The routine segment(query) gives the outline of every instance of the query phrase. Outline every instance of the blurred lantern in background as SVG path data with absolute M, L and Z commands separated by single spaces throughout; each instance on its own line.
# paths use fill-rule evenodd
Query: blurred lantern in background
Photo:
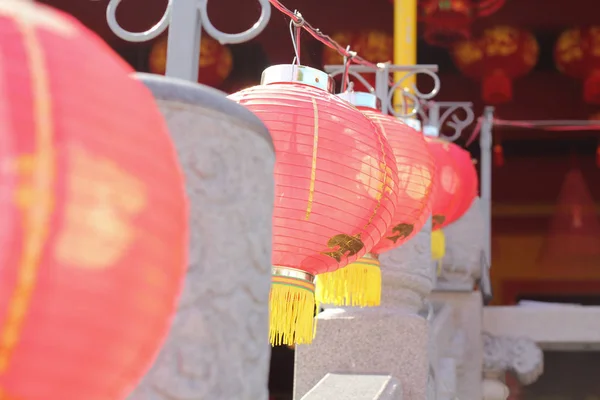
M 419 2 L 419 19 L 425 24 L 424 37 L 425 41 L 432 45 L 444 47 L 451 47 L 457 42 L 470 39 L 471 35 L 471 25 L 476 18 L 488 16 L 499 10 L 504 4 L 506 0 L 424 0 Z
M 453 50 L 453 57 L 456 65 L 466 76 L 482 82 L 482 99 L 489 104 L 499 104 L 506 103 L 512 100 L 512 81 L 516 78 L 523 76 L 530 72 L 537 62 L 539 51 L 538 43 L 532 34 L 518 29 L 504 26 L 500 26 L 485 30 L 481 38 L 457 43 Z
M 187 267 L 187 209 L 183 177 L 165 124 L 150 92 L 129 75 L 134 71 L 103 42 L 73 18 L 38 3 L 22 1 L 0 1 L 0 147 L 2 162 L 0 237 L 3 245 L 0 267 L 0 399 L 123 399 L 150 366 L 168 330 Z M 14 219 L 6 226 L 6 216 Z
M 478 187 L 477 173 L 469 152 L 453 143 L 441 139 L 429 137 L 425 139 L 436 162 L 436 170 L 432 198 L 432 258 L 437 261 L 444 257 L 445 249 L 445 241 L 442 229 L 462 216 L 468 209 L 477 195 Z
M 275 202 L 273 220 L 273 274 L 270 301 L 270 340 L 273 345 L 311 343 L 314 334 L 315 290 L 315 275 L 333 271 L 364 256 L 381 238 L 390 225 L 395 210 L 398 173 L 392 149 L 381 132 L 353 106 L 333 95 L 333 81 L 326 73 L 308 67 L 293 65 L 277 65 L 264 70 L 262 84 L 228 96 L 255 113 L 270 130 L 276 150 L 275 181 Z
M 200 45 L 199 74 L 199 83 L 214 87 L 219 87 L 231 73 L 233 66 L 233 59 L 231 51 L 227 46 L 222 45 L 217 41 L 207 34 L 203 34 Z M 167 49 L 168 36 L 163 36 L 154 43 L 150 53 L 149 64 L 150 72 L 157 74 L 165 74 L 166 68 Z
M 560 72 L 571 77 L 584 80 L 583 95 L 584 101 L 590 104 L 600 104 L 600 26 L 593 26 L 586 28 L 577 28 L 564 31 L 559 37 L 555 45 L 554 54 L 556 66 Z
M 374 63 L 392 61 L 393 59 L 393 38 L 390 34 L 380 31 L 372 31 L 352 32 L 341 32 L 333 34 L 331 38 L 337 42 L 343 47 L 350 46 L 351 50 L 356 52 L 366 60 Z M 337 51 L 324 45 L 323 50 L 322 61 L 323 65 L 342 65 L 344 61 L 343 57 Z M 369 91 L 369 89 L 354 77 L 350 75 L 349 80 L 353 82 L 355 91 Z M 375 87 L 375 74 L 360 74 L 372 87 Z
M 317 291 L 318 301 L 325 304 L 356 306 L 376 306 L 380 304 L 381 294 L 381 275 L 379 267 L 378 255 L 405 243 L 421 230 L 430 215 L 430 200 L 435 170 L 435 163 L 422 134 L 407 125 L 398 119 L 380 112 L 377 97 L 371 93 L 349 92 L 338 95 L 356 106 L 367 118 L 371 120 L 388 141 L 395 157 L 398 174 L 398 201 L 392 222 L 380 241 L 361 259 L 333 272 L 318 275 Z
M 448 47 L 459 41 L 466 40 L 470 38 L 471 25 L 473 21 L 475 12 L 472 0 L 426 0 L 420 2 L 420 18 L 424 23 L 425 27 L 424 32 L 424 38 L 427 43 L 435 46 Z

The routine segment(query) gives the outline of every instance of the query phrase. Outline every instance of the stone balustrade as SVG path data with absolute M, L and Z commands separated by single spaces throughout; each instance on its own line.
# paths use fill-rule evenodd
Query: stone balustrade
M 183 292 L 170 334 L 153 366 L 129 400 L 268 400 L 267 386 L 270 354 L 268 340 L 268 304 L 271 274 L 271 223 L 274 194 L 273 168 L 275 159 L 273 145 L 267 129 L 251 112 L 226 98 L 223 93 L 198 85 L 153 75 L 139 74 L 138 78 L 152 91 L 166 120 L 184 170 L 190 206 L 190 232 L 191 242 L 189 267 Z
M 191 245 L 190 264 L 185 286 L 171 332 L 153 366 L 129 400 L 190 400 L 213 399 L 266 400 L 270 349 L 268 345 L 268 305 L 270 270 L 274 151 L 268 131 L 255 116 L 217 91 L 167 78 L 141 74 L 137 75 L 154 94 L 168 124 L 186 176 L 191 209 Z M 505 371 L 512 371 L 524 384 L 531 383 L 543 370 L 542 352 L 530 339 L 482 334 L 486 322 L 481 294 L 473 289 L 480 270 L 482 220 L 477 199 L 463 218 L 445 229 L 447 252 L 437 284 L 430 256 L 430 224 L 405 245 L 381 255 L 382 283 L 382 306 L 374 308 L 329 308 L 318 315 L 318 330 L 313 344 L 296 346 L 295 399 L 314 400 L 506 400 L 509 391 L 501 380 Z

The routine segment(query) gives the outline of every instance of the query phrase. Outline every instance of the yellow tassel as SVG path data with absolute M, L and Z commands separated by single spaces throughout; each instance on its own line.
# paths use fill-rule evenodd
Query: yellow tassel
M 445 253 L 445 237 L 442 228 L 431 232 L 431 256 L 433 260 L 440 260 L 444 257 Z
M 272 276 L 272 284 L 270 294 L 270 319 L 269 338 L 271 345 L 275 346 L 282 345 L 308 344 L 312 342 L 315 333 L 314 324 L 315 308 L 314 283 L 301 279 L 284 276 Z
M 316 296 L 318 303 L 330 304 L 340 306 L 351 306 L 368 307 L 379 306 L 381 301 L 381 277 L 380 264 L 376 255 L 371 254 L 367 254 L 363 257 L 355 262 L 333 272 L 324 273 L 317 276 Z

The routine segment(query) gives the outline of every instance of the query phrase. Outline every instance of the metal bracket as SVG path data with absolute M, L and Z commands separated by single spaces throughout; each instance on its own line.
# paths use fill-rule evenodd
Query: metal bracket
M 420 108 L 419 112 L 423 125 L 423 133 L 428 136 L 434 136 L 442 138 L 449 141 L 455 141 L 460 137 L 463 131 L 473 123 L 475 119 L 473 108 L 473 104 L 469 102 L 437 102 L 431 101 L 426 103 Z M 444 127 L 448 127 L 453 130 L 453 134 L 449 136 L 443 134 Z
M 123 40 L 131 42 L 144 42 L 156 38 L 169 28 L 166 75 L 191 81 L 197 82 L 201 34 L 202 28 L 212 37 L 222 44 L 234 44 L 241 43 L 251 40 L 257 36 L 266 28 L 271 16 L 271 6 L 269 0 L 256 0 L 261 8 L 261 13 L 257 22 L 250 28 L 244 32 L 231 34 L 220 31 L 211 23 L 207 10 L 208 0 L 169 0 L 165 12 L 159 22 L 147 31 L 141 32 L 131 32 L 121 27 L 116 18 L 116 11 L 122 0 L 110 0 L 107 7 L 106 16 L 108 24 L 113 33 Z
M 438 69 L 437 65 L 422 65 L 406 66 L 394 65 L 387 63 L 379 63 L 376 68 L 362 65 L 351 65 L 348 70 L 348 74 L 356 79 L 362 84 L 372 93 L 376 94 L 380 100 L 383 113 L 389 113 L 400 118 L 409 118 L 417 115 L 421 106 L 424 102 L 433 98 L 438 94 L 440 87 L 440 80 L 437 74 Z M 431 91 L 427 92 L 421 92 L 415 83 L 417 79 L 413 79 L 419 75 L 427 75 L 433 82 L 433 87 Z M 343 65 L 326 65 L 324 70 L 332 76 L 340 75 L 344 73 L 346 67 Z M 374 88 L 366 79 L 361 74 L 376 74 L 376 83 Z M 401 79 L 395 82 L 390 80 L 390 74 L 398 72 L 403 73 Z M 394 96 L 397 91 L 400 91 L 401 104 L 394 106 L 393 101 Z

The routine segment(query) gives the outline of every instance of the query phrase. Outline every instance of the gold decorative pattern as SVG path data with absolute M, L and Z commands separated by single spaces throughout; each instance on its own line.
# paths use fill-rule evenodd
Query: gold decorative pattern
M 392 228 L 392 232 L 396 232 L 396 235 L 386 237 L 390 240 L 394 243 L 395 243 L 400 239 L 405 239 L 412 234 L 412 233 L 414 229 L 414 224 L 401 223 L 396 225 Z
M 76 268 L 101 269 L 114 266 L 127 250 L 136 235 L 132 219 L 143 210 L 147 202 L 144 184 L 110 160 L 93 154 L 78 146 L 69 147 L 70 168 L 67 185 L 67 204 L 64 216 L 63 227 L 60 232 L 53 252 L 57 262 Z
M 484 39 L 486 43 L 485 49 L 487 56 L 507 56 L 515 53 L 518 49 L 519 30 L 509 27 L 501 26 L 484 31 Z
M 16 166 L 26 173 L 19 176 L 20 191 L 17 204 L 21 209 L 23 221 L 23 246 L 14 289 L 9 300 L 5 319 L 0 324 L 2 328 L 0 335 L 0 374 L 8 369 L 13 352 L 19 342 L 22 330 L 36 285 L 38 271 L 54 208 L 54 199 L 52 195 L 55 177 L 55 152 L 53 144 L 54 126 L 49 78 L 46 69 L 45 57 L 36 33 L 37 24 L 52 21 L 53 16 L 42 13 L 38 15 L 34 9 L 23 11 L 16 5 L 13 16 L 21 33 L 28 61 L 33 93 L 33 102 L 32 107 L 34 126 L 35 149 L 31 158 L 22 159 Z M 6 8 L 0 5 L 0 13 L 6 15 Z
M 435 227 L 439 225 L 442 225 L 445 221 L 446 217 L 442 215 L 433 215 L 432 218 L 433 226 Z
M 454 54 L 457 62 L 464 66 L 472 64 L 479 61 L 483 58 L 483 51 L 475 42 L 465 41 L 467 42 L 462 42 L 457 45 L 454 50 Z
M 319 117 L 317 104 L 315 98 L 312 99 L 314 120 L 313 135 L 313 147 L 312 152 L 311 173 L 309 187 L 308 202 L 305 216 L 305 220 L 308 220 L 310 216 L 314 199 L 314 195 L 316 178 L 316 172 L 318 151 L 319 129 Z
M 364 247 L 364 243 L 362 242 L 360 234 L 352 236 L 347 234 L 337 234 L 328 240 L 327 244 L 328 248 L 335 250 L 328 252 L 321 252 L 325 255 L 335 259 L 336 261 L 341 262 L 343 256 L 350 257 L 357 254 Z

